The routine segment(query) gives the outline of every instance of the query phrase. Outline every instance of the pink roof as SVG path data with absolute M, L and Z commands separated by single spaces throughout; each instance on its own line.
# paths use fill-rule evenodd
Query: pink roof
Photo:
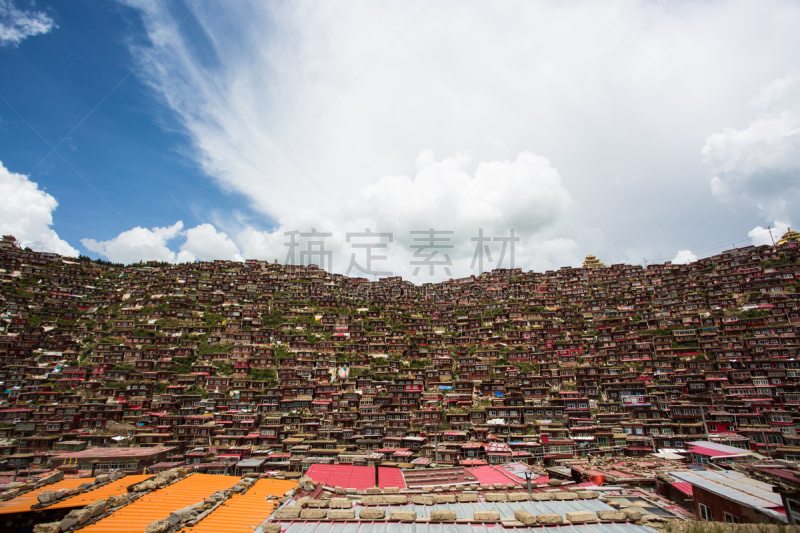
M 670 485 L 674 487 L 683 493 L 688 496 L 693 496 L 693 489 L 691 484 L 687 482 L 671 482 Z
M 523 481 L 522 480 L 501 467 L 485 466 L 476 467 L 468 469 L 478 480 L 482 484 L 490 484 L 499 483 L 503 484 L 520 483 Z
M 331 486 L 339 486 L 345 488 L 354 488 L 358 490 L 364 490 L 375 486 L 375 467 L 346 465 L 346 464 L 335 465 L 313 464 L 305 474 L 318 482 Z M 396 468 L 379 467 L 379 484 L 380 488 L 392 487 L 405 488 L 406 486 L 401 470 Z
M 700 446 L 692 446 L 689 451 L 692 453 L 696 453 L 707 456 L 714 457 L 726 456 L 737 455 L 737 453 L 730 452 L 713 449 Z M 747 453 L 747 450 L 743 450 L 739 453 Z

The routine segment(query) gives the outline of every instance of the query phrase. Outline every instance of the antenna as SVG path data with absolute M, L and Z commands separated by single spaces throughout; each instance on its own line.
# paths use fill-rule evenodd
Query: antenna
M 771 234 L 771 229 L 769 225 L 768 224 L 768 229 L 771 239 L 773 247 L 775 246 L 774 238 L 772 232 Z

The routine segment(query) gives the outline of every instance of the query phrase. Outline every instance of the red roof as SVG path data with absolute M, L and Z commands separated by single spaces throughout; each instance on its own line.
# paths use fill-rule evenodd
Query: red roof
M 358 490 L 364 490 L 375 486 L 375 467 L 344 465 L 313 464 L 305 474 L 318 482 L 330 486 L 339 486 L 345 488 L 354 488 Z M 406 486 L 401 470 L 396 468 L 379 467 L 379 484 L 380 488 L 392 487 L 405 488 Z
M 674 487 L 686 495 L 692 497 L 693 495 L 693 489 L 691 484 L 687 482 L 673 482 L 669 484 Z
M 730 452 L 713 449 L 700 446 L 692 446 L 689 451 L 692 453 L 696 453 L 702 455 L 713 457 L 729 456 L 734 455 L 739 455 L 736 453 Z M 747 453 L 747 450 L 743 450 L 738 453 Z
M 522 480 L 501 467 L 485 466 L 470 468 L 469 472 L 475 476 L 481 484 L 490 484 L 499 483 L 503 484 L 520 483 L 523 481 Z

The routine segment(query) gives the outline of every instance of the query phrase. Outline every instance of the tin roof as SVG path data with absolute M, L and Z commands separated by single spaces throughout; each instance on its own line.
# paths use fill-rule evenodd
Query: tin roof
M 113 495 L 117 495 L 126 494 L 129 486 L 136 484 L 152 477 L 149 475 L 130 475 L 102 486 L 94 490 L 78 494 L 70 498 L 58 502 L 43 509 L 44 510 L 61 509 L 82 507 L 100 499 L 105 499 Z
M 192 504 L 198 503 L 217 491 L 229 488 L 236 484 L 241 478 L 237 476 L 232 476 L 201 474 L 193 474 L 172 484 L 149 493 L 128 505 L 121 508 L 112 514 L 82 529 L 82 533 L 140 533 L 144 531 L 147 525 L 153 521 L 166 518 L 173 511 Z
M 736 471 L 726 471 L 695 470 L 687 471 L 668 472 L 670 476 L 731 500 L 753 508 L 779 508 L 783 506 L 780 494 L 772 493 L 772 485 L 753 479 Z
M 505 485 L 515 483 L 522 483 L 524 480 L 516 476 L 501 467 L 489 466 L 479 466 L 481 467 L 470 468 L 469 470 L 478 480 L 481 484 L 489 484 L 500 483 Z
M 387 516 L 391 510 L 401 510 L 416 511 L 419 518 L 429 518 L 431 511 L 444 510 L 456 511 L 457 518 L 472 519 L 474 511 L 499 511 L 501 517 L 513 519 L 515 511 L 522 510 L 527 511 L 535 515 L 542 514 L 558 514 L 565 518 L 567 512 L 588 511 L 594 512 L 615 509 L 596 499 L 581 500 L 526 501 L 514 502 L 468 502 L 427 505 L 417 505 L 410 503 L 403 506 L 369 506 L 370 509 L 379 508 L 385 508 Z M 368 507 L 362 506 L 356 507 L 357 513 Z
M 47 491 L 56 491 L 61 489 L 77 487 L 84 483 L 89 483 L 93 482 L 94 478 L 74 478 L 72 479 L 64 479 L 53 484 L 38 488 L 6 501 L 0 502 L 0 515 L 5 514 L 17 513 L 30 511 L 32 506 L 38 504 L 38 496 Z
M 245 494 L 235 494 L 222 505 L 213 511 L 196 525 L 182 530 L 186 533 L 250 533 L 270 515 L 278 505 L 277 499 L 297 485 L 297 481 L 267 479 L 259 479 Z
M 334 465 L 330 464 L 313 464 L 305 474 L 320 483 L 330 486 L 339 486 L 345 488 L 354 488 L 358 490 L 364 490 L 375 486 L 375 467 L 349 465 L 345 464 Z M 406 487 L 402 472 L 399 468 L 379 467 L 379 488 L 393 487 L 402 488 Z
M 542 527 L 505 528 L 502 524 L 494 523 L 410 523 L 361 521 L 363 522 L 327 522 L 299 521 L 297 522 L 281 522 L 283 533 L 434 533 L 541 533 Z M 547 531 L 554 533 L 654 533 L 654 529 L 629 523 L 599 523 L 592 524 L 547 526 Z M 257 528 L 253 533 L 262 533 L 261 528 Z

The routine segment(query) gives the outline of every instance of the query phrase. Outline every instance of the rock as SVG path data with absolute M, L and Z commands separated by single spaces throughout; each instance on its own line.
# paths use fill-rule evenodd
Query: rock
M 303 509 L 300 513 L 300 519 L 307 520 L 318 520 L 326 518 L 327 514 L 327 509 Z
M 427 495 L 412 495 L 410 499 L 411 503 L 418 505 L 434 505 L 434 497 Z
M 383 496 L 386 504 L 395 505 L 404 505 L 408 503 L 408 495 L 393 494 Z
M 553 495 L 553 499 L 558 500 L 575 500 L 578 498 L 576 493 L 570 492 L 555 492 L 557 493 L 552 493 Z
M 491 486 L 496 490 L 501 490 L 505 488 L 505 486 L 501 483 L 495 483 Z
M 473 521 L 500 522 L 500 513 L 497 511 L 474 511 L 473 516 Z
M 56 491 L 46 491 L 38 495 L 38 501 L 43 504 L 48 504 L 53 502 L 56 498 Z
M 508 501 L 508 494 L 504 493 L 484 493 L 484 499 L 488 502 L 497 502 Z
M 355 520 L 355 509 L 333 509 L 328 512 L 328 519 L 333 520 Z
M 145 529 L 144 533 L 163 533 L 167 531 L 173 525 L 167 520 L 163 519 L 154 521 L 147 525 Z
M 107 507 L 113 508 L 114 507 L 118 507 L 122 505 L 125 505 L 128 501 L 127 495 L 119 495 L 115 496 L 113 495 L 108 497 L 106 501 Z
M 337 487 L 334 487 L 334 492 L 337 494 L 345 494 L 345 489 L 339 486 L 335 486 Z
M 560 524 L 564 522 L 563 518 L 560 514 L 550 513 L 542 514 L 536 516 L 536 523 L 539 524 L 549 525 Z
M 642 516 L 641 521 L 647 523 L 664 522 L 665 524 L 668 520 L 668 519 L 657 515 L 651 514 L 646 514 Z
M 434 510 L 430 512 L 430 521 L 434 522 L 439 521 L 456 521 L 457 516 L 455 511 L 447 510 Z
M 350 509 L 352 506 L 352 502 L 347 498 L 331 498 L 329 501 L 329 507 L 332 509 Z
M 527 511 L 521 510 L 517 510 L 514 514 L 515 519 L 520 522 L 526 525 L 533 525 L 537 523 L 536 517 L 531 513 Z
M 401 511 L 390 511 L 389 520 L 395 521 L 408 522 L 412 522 L 416 521 L 417 517 L 417 513 L 413 511 Z
M 598 517 L 594 512 L 588 511 L 578 511 L 574 512 L 566 512 L 566 518 L 569 522 L 573 523 L 592 522 L 597 521 Z
M 72 518 L 65 518 L 61 520 L 59 526 L 61 531 L 63 532 L 73 528 L 79 525 L 77 520 Z
M 621 521 L 627 521 L 627 516 L 622 512 L 614 510 L 612 511 L 605 510 L 603 511 L 596 511 L 598 519 L 602 520 Z
M 52 522 L 50 523 L 38 524 L 34 526 L 33 533 L 60 533 L 60 522 Z
M 541 493 L 533 493 L 532 496 L 533 501 L 549 501 L 553 499 L 553 493 L 543 492 L 539 492 Z
M 65 518 L 70 518 L 76 520 L 78 524 L 83 524 L 89 520 L 92 516 L 91 510 L 83 508 L 85 509 L 76 509 L 69 512 Z
M 383 520 L 385 517 L 385 509 L 362 509 L 359 513 L 359 518 L 362 520 Z
M 52 484 L 62 480 L 64 476 L 64 472 L 58 471 L 41 479 L 40 482 L 45 485 Z
M 435 494 L 433 497 L 433 501 L 435 504 L 448 503 L 456 503 L 456 496 L 453 494 Z
M 525 492 L 514 492 L 510 493 L 507 493 L 507 497 L 508 501 L 516 502 L 517 501 L 526 501 L 530 499 L 529 493 Z
M 386 487 L 383 489 L 384 493 L 395 493 L 399 492 L 399 488 L 397 487 Z
M 384 496 L 380 495 L 365 495 L 361 497 L 361 505 L 382 505 L 384 502 Z
M 295 520 L 299 519 L 301 510 L 299 507 L 289 507 L 287 508 L 279 509 L 275 511 L 272 516 L 275 520 Z
M 329 501 L 324 500 L 306 499 L 306 503 L 308 508 L 328 508 L 329 504 Z
M 478 494 L 474 492 L 464 492 L 460 494 L 456 498 L 458 502 L 479 502 Z
M 106 500 L 102 499 L 96 501 L 85 507 L 85 509 L 91 511 L 91 517 L 95 517 L 103 513 L 107 510 L 107 504 Z
M 281 525 L 276 523 L 268 522 L 264 522 L 261 526 L 263 533 L 281 533 Z
M 381 489 L 376 487 L 374 487 L 366 489 L 366 493 L 369 494 L 380 494 L 382 493 Z
M 107 482 L 110 478 L 109 474 L 101 474 L 96 476 L 94 482 L 95 484 L 99 484 Z
M 576 492 L 578 499 L 594 499 L 598 497 L 600 493 L 593 491 L 578 491 Z
M 558 487 L 562 485 L 563 484 L 562 480 L 556 479 L 549 479 L 547 483 L 549 486 Z
M 626 515 L 627 519 L 634 522 L 638 521 L 643 517 L 643 513 L 640 509 L 630 508 L 625 508 L 620 510 Z
M 484 490 L 484 491 L 493 489 L 493 486 L 490 484 L 480 484 L 480 489 Z

